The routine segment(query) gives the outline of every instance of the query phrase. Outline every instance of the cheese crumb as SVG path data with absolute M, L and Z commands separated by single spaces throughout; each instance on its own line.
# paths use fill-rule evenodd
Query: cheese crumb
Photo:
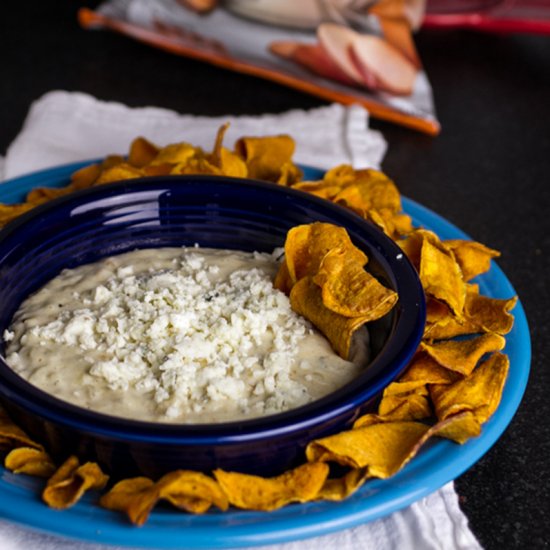
M 173 267 L 136 274 L 131 266 L 119 267 L 111 278 L 95 288 L 73 294 L 73 298 L 85 307 L 62 311 L 57 320 L 27 329 L 40 342 L 57 343 L 80 348 L 85 357 L 87 350 L 95 350 L 93 357 L 87 358 L 90 364 L 89 375 L 103 381 L 113 390 L 125 390 L 131 387 L 151 394 L 167 418 L 176 418 L 188 411 L 199 412 L 212 403 L 237 402 L 244 415 L 272 414 L 311 400 L 304 385 L 288 374 L 300 365 L 297 356 L 298 343 L 313 329 L 307 321 L 292 311 L 288 298 L 273 287 L 270 275 L 260 268 L 239 269 L 220 281 L 216 277 L 220 267 L 205 264 L 204 256 L 195 249 L 188 249 Z M 13 338 L 13 333 L 6 331 L 3 337 L 7 341 Z M 265 261 L 274 261 L 268 254 Z

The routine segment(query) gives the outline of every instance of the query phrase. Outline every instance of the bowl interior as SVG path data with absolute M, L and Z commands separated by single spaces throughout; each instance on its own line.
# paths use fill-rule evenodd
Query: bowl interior
M 205 247 L 268 252 L 283 245 L 287 231 L 294 226 L 315 221 L 329 222 L 346 227 L 354 243 L 369 255 L 368 269 L 384 283 L 398 292 L 399 302 L 390 315 L 370 325 L 373 359 L 363 375 L 328 397 L 294 411 L 275 415 L 283 424 L 288 414 L 306 419 L 315 410 L 317 414 L 327 413 L 345 395 L 352 396 L 352 406 L 375 395 L 402 370 L 415 349 L 421 336 L 424 319 L 423 292 L 415 271 L 397 245 L 373 226 L 347 210 L 307 194 L 271 184 L 208 176 L 171 177 L 167 178 L 145 178 L 83 191 L 38 208 L 12 223 L 0 233 L 0 334 L 8 327 L 15 312 L 24 299 L 64 269 L 92 262 L 104 257 L 140 248 L 199 245 Z M 109 417 L 81 409 L 55 399 L 22 380 L 0 358 L 0 394 L 41 414 L 66 416 L 67 412 L 94 423 L 108 422 Z M 255 429 L 263 420 L 251 420 L 233 424 L 233 428 L 242 433 Z M 218 434 L 227 431 L 227 427 L 201 425 L 196 432 Z M 116 420 L 128 432 L 140 429 L 144 422 Z M 173 431 L 182 428 L 155 424 L 157 430 Z M 193 432 L 193 426 L 186 426 L 186 430 Z

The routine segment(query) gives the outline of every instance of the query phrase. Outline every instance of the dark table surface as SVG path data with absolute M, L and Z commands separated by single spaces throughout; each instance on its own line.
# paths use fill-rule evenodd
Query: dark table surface
M 498 262 L 516 289 L 525 308 L 530 325 L 533 350 L 532 371 L 524 399 L 509 428 L 489 452 L 455 482 L 460 501 L 475 534 L 486 549 L 547 548 L 550 544 L 550 524 L 545 511 L 550 503 L 550 385 L 549 374 L 550 348 L 550 221 L 550 37 L 522 35 L 491 35 L 454 30 L 420 32 L 415 39 L 432 84 L 442 133 L 435 138 L 375 120 L 371 126 L 381 131 L 390 145 L 382 167 L 396 181 L 402 193 L 431 208 L 469 233 L 473 238 L 503 252 Z M 0 155 L 18 133 L 31 102 L 52 88 L 86 92 L 105 100 L 116 100 L 132 106 L 156 105 L 187 113 L 207 115 L 277 113 L 293 108 L 311 108 L 325 104 L 321 100 L 269 82 L 167 54 L 113 33 L 84 31 L 75 22 L 78 6 L 94 7 L 98 2 L 11 2 L 2 6 L 0 25 L 2 76 L 0 80 Z

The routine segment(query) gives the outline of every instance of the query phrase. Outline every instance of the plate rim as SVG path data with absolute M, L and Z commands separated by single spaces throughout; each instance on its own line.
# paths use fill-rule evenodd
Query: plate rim
M 27 476 L 17 477 L 0 466 L 0 494 L 8 498 L 0 498 L 0 517 L 31 530 L 81 541 L 145 548 L 178 548 L 184 542 L 188 548 L 231 548 L 281 543 L 323 535 L 379 519 L 404 508 L 435 491 L 474 465 L 494 444 L 506 430 L 520 405 L 528 381 L 531 358 L 531 346 L 529 328 L 522 304 L 519 299 L 514 311 L 515 321 L 512 331 L 508 336 L 506 349 L 511 346 L 515 360 L 507 380 L 500 405 L 492 418 L 484 425 L 481 436 L 461 446 L 449 441 L 438 440 L 431 442 L 400 472 L 387 480 L 371 480 L 346 500 L 338 503 L 324 502 L 291 505 L 271 513 L 238 511 L 195 516 L 162 508 L 155 509 L 147 523 L 139 529 L 131 525 L 122 514 L 102 509 L 95 503 L 94 495 L 87 494 L 75 507 L 61 512 L 50 509 L 40 501 L 40 481 Z M 50 186 L 62 184 L 72 172 L 97 160 L 93 159 L 60 165 L 16 177 L 0 183 L 0 200 L 12 200 L 23 192 L 38 185 Z M 459 228 L 438 214 L 407 197 L 402 197 L 404 211 L 413 217 L 414 221 L 430 228 L 439 227 L 434 231 L 443 238 L 472 238 Z M 479 277 L 481 291 L 495 297 L 518 295 L 511 283 L 497 264 L 493 261 L 490 272 Z M 311 178 L 319 177 L 324 170 L 301 166 Z M 434 458 L 441 467 L 433 469 Z M 445 464 L 449 454 L 454 458 Z

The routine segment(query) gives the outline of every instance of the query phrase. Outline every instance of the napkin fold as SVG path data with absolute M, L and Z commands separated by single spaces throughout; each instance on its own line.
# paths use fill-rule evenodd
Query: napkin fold
M 279 115 L 207 117 L 177 114 L 173 111 L 154 107 L 130 108 L 119 103 L 99 101 L 87 94 L 54 91 L 48 93 L 34 103 L 20 133 L 8 149 L 4 165 L 4 178 L 6 179 L 51 166 L 118 153 L 125 155 L 134 136 L 141 135 L 161 146 L 175 142 L 187 141 L 208 150 L 212 149 L 218 128 L 226 122 L 231 122 L 223 143 L 232 148 L 236 139 L 244 135 L 270 135 L 288 133 L 296 139 L 295 160 L 300 163 L 321 168 L 329 168 L 344 162 L 360 167 L 379 167 L 387 147 L 384 139 L 379 132 L 368 129 L 368 112 L 360 106 L 343 107 L 339 103 L 306 111 L 294 110 Z
M 300 163 L 327 169 L 341 163 L 349 163 L 356 167 L 379 167 L 386 150 L 386 143 L 381 134 L 368 128 L 368 113 L 360 106 L 345 107 L 336 104 L 307 111 L 294 110 L 278 115 L 205 117 L 185 115 L 154 107 L 133 108 L 117 103 L 100 101 L 86 94 L 54 90 L 33 103 L 20 133 L 8 149 L 3 164 L 6 179 L 44 168 L 114 153 L 126 153 L 131 140 L 139 134 L 160 145 L 184 140 L 211 150 L 218 127 L 227 121 L 231 123 L 225 142 L 230 148 L 238 136 L 290 133 L 297 141 L 295 160 Z M 382 519 L 331 534 L 301 541 L 258 547 L 262 550 L 424 550 L 481 550 L 480 546 L 468 526 L 467 519 L 461 511 L 453 484 L 449 483 L 439 490 L 404 509 Z M 86 550 L 117 549 L 100 544 L 75 542 L 53 535 L 46 535 L 0 519 L 0 550 Z

